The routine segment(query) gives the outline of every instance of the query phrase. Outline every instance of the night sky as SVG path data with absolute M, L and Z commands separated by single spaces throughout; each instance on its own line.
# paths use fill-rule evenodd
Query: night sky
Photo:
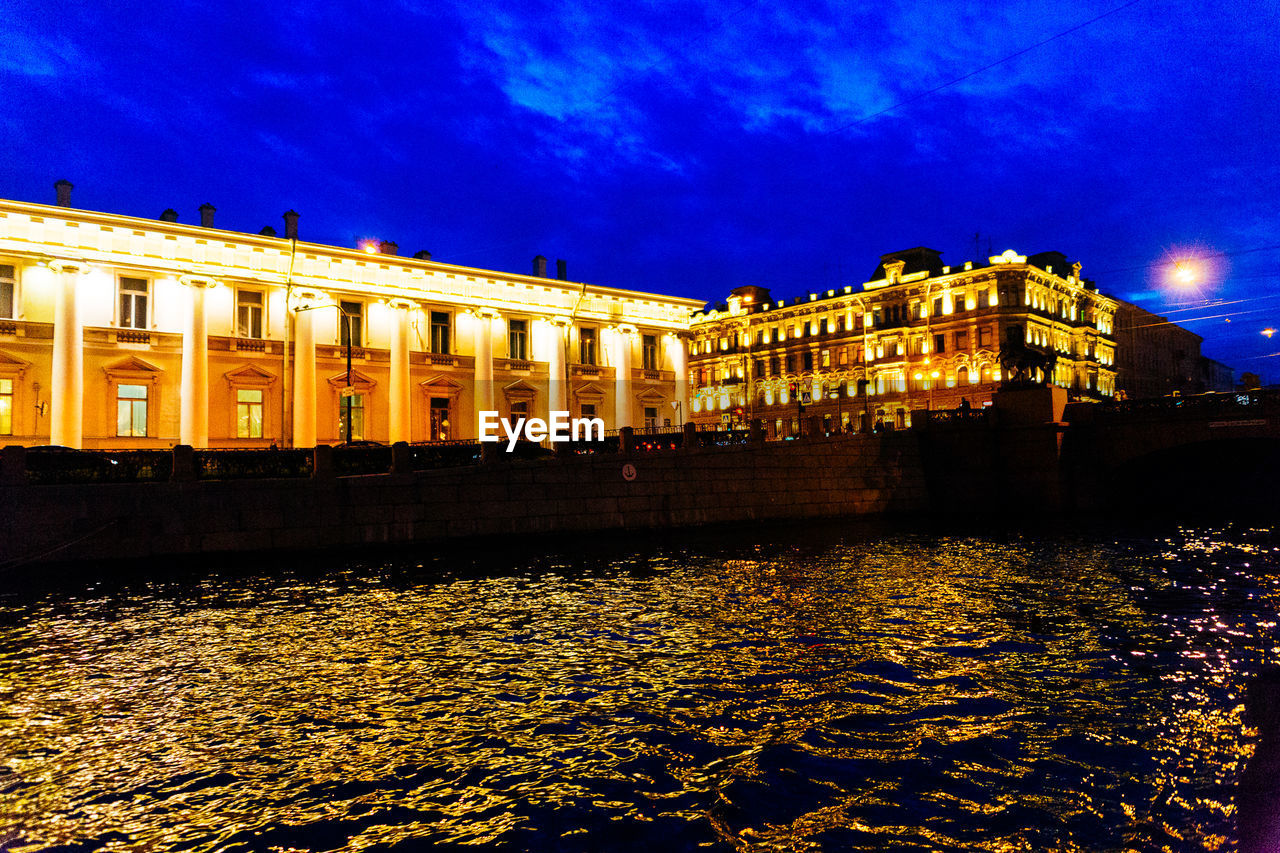
M 255 232 L 295 207 L 303 239 L 345 246 L 366 235 L 397 241 L 403 254 L 426 248 L 440 261 L 527 273 L 534 254 L 567 259 L 569 279 L 719 300 L 735 285 L 762 284 L 781 297 L 866 281 L 883 253 L 918 245 L 940 249 L 949 264 L 1004 251 L 1062 250 L 1107 292 L 1165 314 L 1205 337 L 1205 354 L 1280 382 L 1280 340 L 1260 333 L 1280 323 L 1280 160 L 1280 19 L 1274 2 L 872 3 L 836 2 L 402 3 L 61 3 L 9 0 L 0 6 L 0 197 L 52 203 L 56 178 L 74 182 L 73 206 L 152 218 L 171 206 L 189 223 L 205 201 L 216 205 L 218 227 Z M 1191 288 L 1174 286 L 1170 261 L 1209 255 Z

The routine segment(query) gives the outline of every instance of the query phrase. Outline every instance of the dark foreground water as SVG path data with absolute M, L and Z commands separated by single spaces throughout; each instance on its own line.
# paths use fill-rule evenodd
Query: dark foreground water
M 8 592 L 0 606 L 0 850 L 719 850 L 1235 850 L 1235 784 L 1258 738 L 1242 721 L 1244 689 L 1262 665 L 1277 661 L 1280 548 L 1271 530 L 1239 525 L 1017 536 L 872 530 L 827 525 L 705 534 L 656 544 L 620 539 L 593 554 L 432 554 L 372 565 L 339 564 L 220 572 Z

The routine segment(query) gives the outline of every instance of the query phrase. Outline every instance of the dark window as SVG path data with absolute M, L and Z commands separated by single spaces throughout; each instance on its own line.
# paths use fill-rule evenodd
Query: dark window
M 430 315 L 431 331 L 431 352 L 439 354 L 450 354 L 450 314 L 446 312 L 438 312 L 432 311 Z
M 588 328 L 582 328 L 579 330 L 580 352 L 580 363 L 586 365 L 593 365 L 597 364 L 596 330 Z
M 932 312 L 933 316 L 940 316 L 943 312 L 943 301 L 941 297 L 936 297 L 933 301 L 933 305 Z
M 514 319 L 509 321 L 509 357 L 518 360 L 527 360 L 527 321 L 522 319 Z
M 595 404 L 582 403 L 581 408 L 581 417 L 586 418 L 596 418 L 596 408 Z
M 658 412 L 657 407 L 644 407 L 644 427 L 647 429 L 654 429 L 657 425 Z
M 340 313 L 340 344 L 344 346 L 349 345 L 355 347 L 362 347 L 363 309 L 363 304 L 358 302 L 341 301 L 339 305 Z M 354 441 L 356 419 L 353 414 L 353 439 Z
M 819 322 L 819 334 L 827 334 L 829 330 L 829 322 L 827 318 L 821 318 Z
M 936 353 L 943 353 L 946 351 L 945 344 L 945 334 L 935 334 L 933 342 L 933 351 Z
M 9 319 L 14 318 L 15 302 L 15 288 L 14 267 L 10 265 L 0 265 L 0 318 Z
M 967 349 L 967 332 L 963 331 L 955 332 L 955 351 L 963 351 Z
M 263 293 L 259 291 L 241 290 L 237 292 L 237 335 L 242 338 L 259 339 L 263 337 Z
M 658 370 L 658 354 L 657 337 L 654 335 L 642 335 L 642 365 L 644 370 Z
M 119 327 L 126 328 L 145 329 L 147 325 L 147 308 L 149 283 L 146 279 L 128 278 L 120 278 L 120 304 Z
M 803 369 L 806 371 L 812 371 L 814 361 L 812 352 L 807 351 L 802 354 L 803 364 Z

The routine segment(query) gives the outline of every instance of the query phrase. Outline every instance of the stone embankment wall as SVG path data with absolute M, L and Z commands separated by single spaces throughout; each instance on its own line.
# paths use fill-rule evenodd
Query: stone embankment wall
M 461 537 L 673 527 L 722 522 L 853 515 L 928 510 L 929 498 L 916 434 L 890 433 L 642 453 L 584 455 L 522 461 L 495 454 L 483 465 L 418 472 L 345 477 L 77 485 L 0 485 L 0 567 L 92 559 L 120 559 L 422 542 Z M 623 477 L 625 465 L 635 466 L 634 480 Z

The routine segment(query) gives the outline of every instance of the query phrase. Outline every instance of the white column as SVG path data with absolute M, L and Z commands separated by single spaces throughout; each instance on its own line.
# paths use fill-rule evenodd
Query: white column
M 492 325 L 497 313 L 487 309 L 483 309 L 477 312 L 476 319 L 474 370 L 475 392 L 474 396 L 477 422 L 480 411 L 494 411 L 494 396 L 492 338 Z
M 677 333 L 672 333 L 669 351 L 673 373 L 675 378 L 675 400 L 680 403 L 679 414 L 681 426 L 689 414 L 688 374 L 686 348 L 686 341 Z
M 392 311 L 392 328 L 390 360 L 390 442 L 411 441 L 412 421 L 411 417 L 410 368 L 410 328 L 409 315 L 414 303 L 404 300 L 395 300 L 390 303 Z
M 180 443 L 196 448 L 208 447 L 208 346 L 205 307 L 205 292 L 210 282 L 183 277 L 182 283 L 186 285 L 190 303 L 183 336 L 180 413 Z
M 569 320 L 562 318 L 554 318 L 549 321 L 550 352 L 549 357 L 548 418 L 553 411 L 568 411 L 568 383 L 566 375 L 566 349 L 567 343 L 566 332 Z
M 53 261 L 51 265 L 55 273 L 54 340 L 52 360 L 50 444 L 77 448 L 82 448 L 83 372 L 83 331 L 77 307 L 78 286 L 82 270 L 78 265 Z
M 303 309 L 295 311 L 293 436 L 293 446 L 297 448 L 310 448 L 316 445 L 316 361 L 314 327 L 315 309 L 310 308 L 304 303 Z
M 631 326 L 620 326 L 615 331 L 615 355 L 614 359 L 615 375 L 615 429 L 633 426 L 633 401 L 631 377 L 632 349 L 634 330 Z

